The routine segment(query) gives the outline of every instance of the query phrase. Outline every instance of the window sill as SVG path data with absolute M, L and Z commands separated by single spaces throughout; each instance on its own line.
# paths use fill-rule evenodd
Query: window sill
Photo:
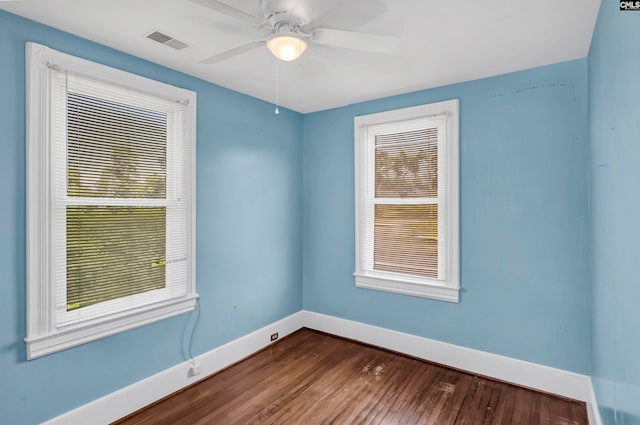
M 189 312 L 195 310 L 197 295 L 167 301 L 153 305 L 104 317 L 63 329 L 59 328 L 45 335 L 25 338 L 27 345 L 27 359 L 29 360 L 79 345 L 155 322 L 170 317 Z
M 356 277 L 356 287 L 402 294 L 406 295 L 433 299 L 455 303 L 459 303 L 459 293 L 460 289 L 458 286 L 454 287 L 439 284 L 435 284 L 420 282 L 414 282 L 384 275 L 380 275 L 371 273 L 353 273 Z

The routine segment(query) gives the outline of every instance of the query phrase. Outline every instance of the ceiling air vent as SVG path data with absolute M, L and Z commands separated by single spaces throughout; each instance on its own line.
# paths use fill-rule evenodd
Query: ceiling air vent
M 157 42 L 168 46 L 173 48 L 177 50 L 181 50 L 189 46 L 187 44 L 158 31 L 155 31 L 147 35 L 147 38 Z

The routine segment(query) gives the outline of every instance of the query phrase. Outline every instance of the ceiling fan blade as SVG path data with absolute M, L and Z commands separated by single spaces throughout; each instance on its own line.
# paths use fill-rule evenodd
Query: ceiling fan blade
M 312 37 L 311 40 L 318 44 L 343 48 L 356 50 L 360 50 L 379 53 L 392 53 L 396 47 L 398 42 L 398 38 L 391 36 L 381 35 L 324 28 L 316 28 L 311 33 Z
M 228 5 L 217 0 L 190 0 L 196 3 L 200 4 L 210 9 L 220 13 L 234 18 L 245 22 L 251 25 L 258 26 L 265 24 L 264 18 L 253 15 L 236 8 Z
M 265 40 L 261 40 L 257 41 L 253 41 L 240 46 L 236 47 L 201 60 L 201 63 L 208 64 L 212 64 L 220 62 L 255 49 L 265 45 Z
M 389 9 L 385 2 L 387 0 L 366 0 L 366 7 L 362 7 L 362 1 L 344 0 L 335 5 L 327 14 L 316 19 L 310 24 L 306 24 L 302 27 L 305 32 L 308 32 L 316 27 L 325 27 L 326 24 L 332 28 L 336 28 L 359 31 L 367 24 L 384 14 Z
M 309 25 L 314 21 L 322 17 L 339 3 L 343 0 L 298 0 L 291 10 L 289 12 L 295 16 L 303 17 L 304 24 Z

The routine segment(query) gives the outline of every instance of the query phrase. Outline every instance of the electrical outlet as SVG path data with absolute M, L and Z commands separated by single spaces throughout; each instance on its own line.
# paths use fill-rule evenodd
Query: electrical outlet
M 277 340 L 278 338 L 279 337 L 277 332 L 270 335 L 270 341 L 272 342 Z
M 188 371 L 188 375 L 189 377 L 193 377 L 198 375 L 201 373 L 201 369 L 200 365 L 196 364 L 196 365 L 191 366 Z

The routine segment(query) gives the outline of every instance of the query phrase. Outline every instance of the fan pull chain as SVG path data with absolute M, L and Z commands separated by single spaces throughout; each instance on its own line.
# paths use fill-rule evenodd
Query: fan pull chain
M 279 86 L 278 65 L 278 60 L 276 57 L 275 59 L 275 109 L 274 113 L 278 116 L 280 112 L 278 107 L 279 99 Z
M 302 86 L 302 54 L 298 59 L 298 90 L 299 100 L 299 104 L 301 107 L 303 103 Z

